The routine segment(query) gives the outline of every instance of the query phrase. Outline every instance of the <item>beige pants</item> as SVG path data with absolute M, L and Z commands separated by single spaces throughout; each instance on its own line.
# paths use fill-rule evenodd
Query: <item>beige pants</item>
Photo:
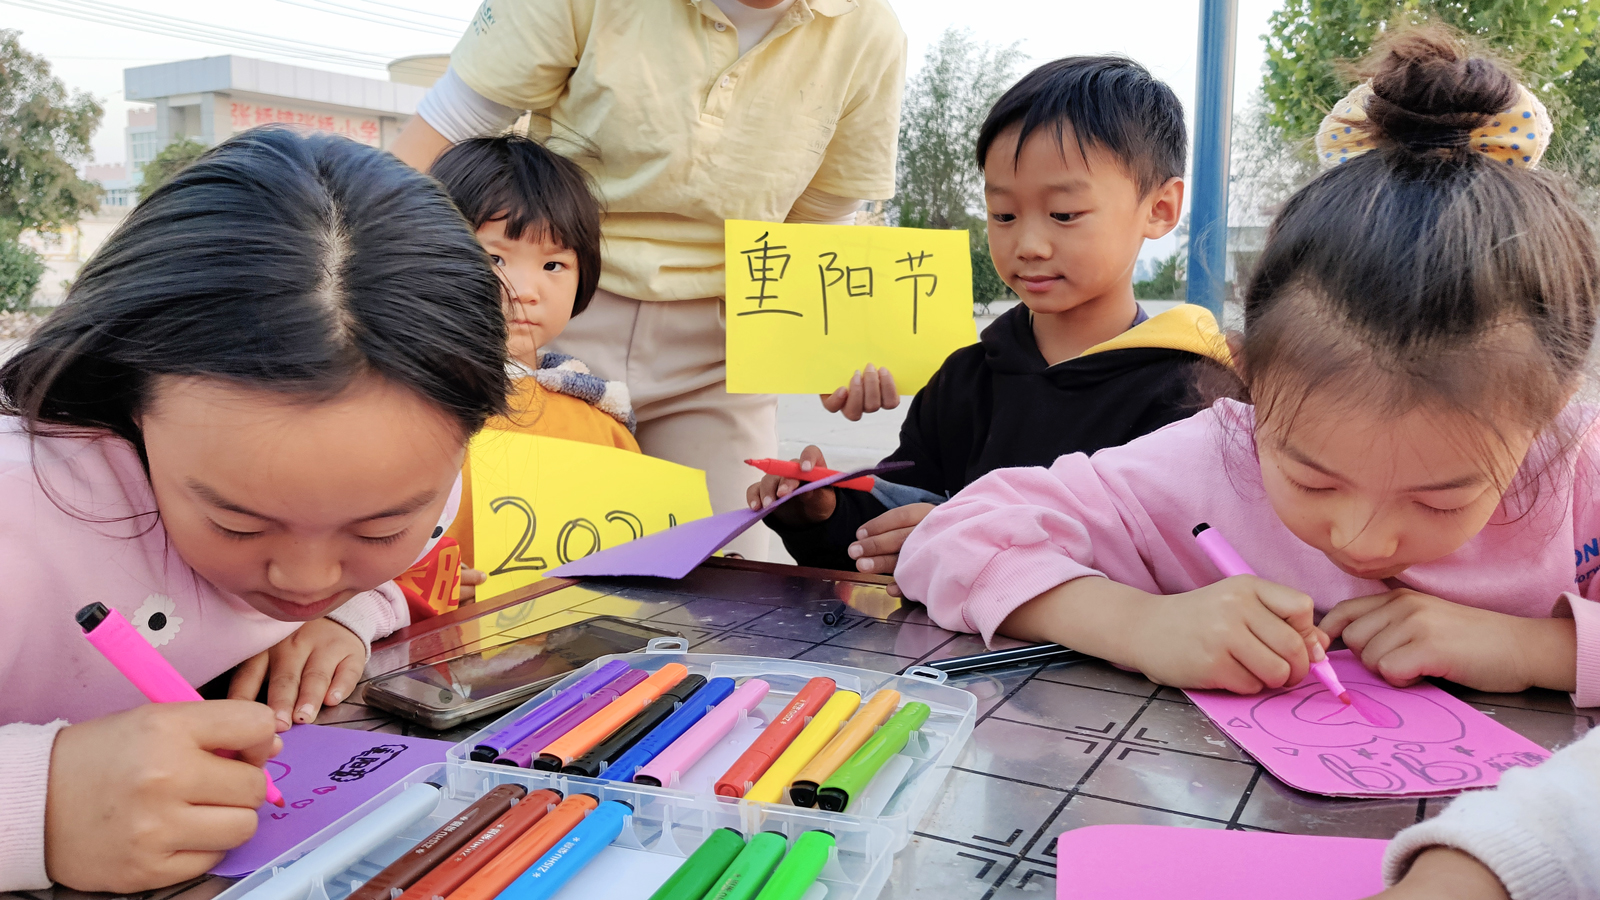
M 745 507 L 745 490 L 760 474 L 742 462 L 748 458 L 773 457 L 777 452 L 775 395 L 729 394 L 726 390 L 724 304 L 720 298 L 658 302 L 637 301 L 599 289 L 587 309 L 575 318 L 550 348 L 576 357 L 602 378 L 626 382 L 638 422 L 637 438 L 644 453 L 705 471 L 713 509 L 718 513 Z M 758 524 L 731 543 L 726 550 L 754 559 L 767 559 L 770 531 Z

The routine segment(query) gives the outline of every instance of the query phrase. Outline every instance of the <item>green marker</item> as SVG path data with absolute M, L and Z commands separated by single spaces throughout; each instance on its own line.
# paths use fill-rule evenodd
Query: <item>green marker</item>
M 703 896 L 702 900 L 752 900 L 782 859 L 787 848 L 787 838 L 782 834 L 774 832 L 763 832 L 751 838 L 745 848 L 721 875 L 711 889 Z
M 831 832 L 812 830 L 803 833 L 793 845 L 755 900 L 799 900 L 817 880 L 836 842 Z
M 816 803 L 821 809 L 836 812 L 845 811 L 853 797 L 859 794 L 886 763 L 903 749 L 911 734 L 925 723 L 931 712 L 930 706 L 921 702 L 909 702 L 892 717 L 818 788 Z
M 701 900 L 745 847 L 743 836 L 736 829 L 722 828 L 713 832 L 694 853 L 690 855 L 661 887 L 648 900 Z

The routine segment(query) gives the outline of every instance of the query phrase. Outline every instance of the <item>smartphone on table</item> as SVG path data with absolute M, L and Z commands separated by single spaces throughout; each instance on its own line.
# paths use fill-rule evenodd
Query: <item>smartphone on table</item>
M 598 617 L 443 661 L 420 665 L 381 677 L 366 685 L 365 702 L 433 730 L 446 730 L 471 719 L 490 715 L 516 706 L 569 673 L 603 656 L 642 650 L 650 640 L 679 634 L 612 617 Z

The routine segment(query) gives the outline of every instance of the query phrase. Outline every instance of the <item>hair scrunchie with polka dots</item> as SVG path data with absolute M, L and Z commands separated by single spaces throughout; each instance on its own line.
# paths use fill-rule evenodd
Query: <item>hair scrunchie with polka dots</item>
M 1537 165 L 1549 143 L 1552 126 L 1546 107 L 1524 86 L 1518 85 L 1517 97 L 1513 105 L 1470 133 L 1468 146 L 1496 160 L 1515 167 L 1531 168 Z M 1315 140 L 1319 161 L 1323 168 L 1330 168 L 1377 147 L 1372 135 L 1362 127 L 1367 119 L 1366 105 L 1374 93 L 1368 81 L 1358 86 L 1337 103 L 1321 124 Z

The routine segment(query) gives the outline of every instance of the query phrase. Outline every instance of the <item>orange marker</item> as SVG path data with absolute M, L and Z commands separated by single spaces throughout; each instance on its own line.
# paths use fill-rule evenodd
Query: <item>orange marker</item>
M 552 812 L 551 806 L 561 801 L 561 794 L 553 790 L 541 790 L 530 793 L 515 806 L 491 824 L 464 847 L 416 882 L 400 896 L 406 900 L 426 900 L 447 894 L 463 883 L 503 851 L 515 845 L 516 841 Z M 555 807 L 557 812 L 566 804 Z
M 599 804 L 598 798 L 588 794 L 576 794 L 560 804 L 537 826 L 509 846 L 448 895 L 448 900 L 492 900 L 558 843 Z M 414 900 L 407 896 L 401 900 Z
M 644 710 L 664 693 L 686 677 L 689 671 L 682 664 L 669 663 L 596 713 L 544 748 L 533 764 L 535 769 L 558 770 L 585 754 Z
M 808 482 L 819 480 L 840 473 L 836 470 L 818 467 L 803 472 L 797 462 L 773 459 L 746 459 L 746 464 L 753 466 L 768 474 Z M 871 491 L 875 484 L 874 476 L 867 475 L 834 483 L 831 487 L 864 491 Z
M 814 716 L 835 691 L 837 685 L 832 679 L 817 676 L 807 682 L 778 716 L 766 726 L 755 741 L 734 763 L 715 784 L 715 793 L 722 796 L 743 797 L 749 785 L 757 781 L 803 729 L 808 719 Z

